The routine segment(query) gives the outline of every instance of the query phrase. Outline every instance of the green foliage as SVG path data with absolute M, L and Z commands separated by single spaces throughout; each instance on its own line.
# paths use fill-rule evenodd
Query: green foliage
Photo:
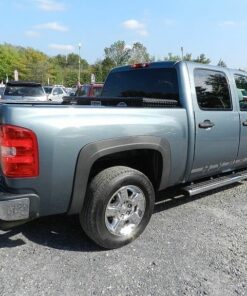
M 217 66 L 226 67 L 227 67 L 226 63 L 221 59 L 220 59 L 217 65 Z
M 192 61 L 204 64 L 208 64 L 212 61 L 208 58 L 206 58 L 205 54 L 200 54 L 197 58 Z
M 120 40 L 116 42 L 109 47 L 107 47 L 104 49 L 105 55 L 105 57 L 113 61 L 116 67 L 117 66 L 124 65 L 128 63 L 129 60 L 131 55 L 130 56 L 131 49 L 127 47 L 126 46 L 125 41 L 120 41 Z
M 164 60 L 167 61 L 180 61 L 182 60 L 187 61 L 191 61 L 199 63 L 208 64 L 211 62 L 210 59 L 206 58 L 205 54 L 200 54 L 197 58 L 193 59 L 191 53 L 187 53 L 182 57 L 178 55 L 173 55 L 172 53 L 168 53 L 168 56 L 164 57 Z
M 60 54 L 52 57 L 32 48 L 26 48 L 9 44 L 0 44 L 0 81 L 5 81 L 8 76 L 9 81 L 14 78 L 14 70 L 18 70 L 20 80 L 26 80 L 39 82 L 43 84 L 63 84 L 67 86 L 72 86 L 76 85 L 78 79 L 79 63 L 80 58 L 80 74 L 82 84 L 91 81 L 91 74 L 95 74 L 97 82 L 104 82 L 108 74 L 113 67 L 129 64 L 155 61 L 155 57 L 151 56 L 148 52 L 146 47 L 142 43 L 138 42 L 134 43 L 132 47 L 127 47 L 125 41 L 119 40 L 104 49 L 105 57 L 101 60 L 97 60 L 94 64 L 90 65 L 86 60 L 79 57 L 78 54 L 72 53 L 65 55 Z M 195 59 L 192 58 L 192 54 L 188 53 L 184 55 L 183 59 L 187 61 L 194 61 L 202 63 L 208 63 L 211 61 L 203 53 Z M 174 61 L 181 60 L 181 56 L 170 53 L 163 59 Z M 218 64 L 222 66 L 226 66 L 224 62 L 221 59 Z
M 130 51 L 130 57 L 128 63 L 130 64 L 139 63 L 150 62 L 151 60 L 149 53 L 147 51 L 146 47 L 142 44 L 138 42 L 137 42 L 133 44 L 133 46 Z
M 172 53 L 168 53 L 168 56 L 164 57 L 164 60 L 167 61 L 177 61 L 181 60 L 181 57 L 178 55 L 173 55 Z

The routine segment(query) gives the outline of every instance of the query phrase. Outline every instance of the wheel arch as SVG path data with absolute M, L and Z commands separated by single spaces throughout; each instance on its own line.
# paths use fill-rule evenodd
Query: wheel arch
M 124 152 L 128 152 L 140 150 L 145 150 L 156 151 L 160 155 L 162 160 L 160 181 L 157 189 L 163 189 L 167 187 L 171 168 L 171 154 L 169 142 L 165 139 L 154 136 L 140 136 L 136 137 L 129 137 L 105 140 L 92 143 L 90 143 L 82 148 L 79 153 L 74 178 L 73 190 L 69 207 L 68 214 L 76 214 L 80 212 L 83 205 L 90 176 L 92 169 L 96 163 L 104 157 L 108 157 L 114 154 Z

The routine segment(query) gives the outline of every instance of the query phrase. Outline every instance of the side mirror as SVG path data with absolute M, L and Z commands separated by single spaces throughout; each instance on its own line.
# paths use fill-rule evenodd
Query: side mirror
M 55 91 L 54 90 L 53 95 L 58 95 L 58 93 L 59 92 Z

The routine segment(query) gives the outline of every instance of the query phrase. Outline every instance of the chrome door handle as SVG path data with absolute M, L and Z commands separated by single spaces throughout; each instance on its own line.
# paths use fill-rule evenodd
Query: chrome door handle
M 215 126 L 215 124 L 209 120 L 204 120 L 203 122 L 199 123 L 199 128 L 201 128 L 205 129 L 210 128 Z

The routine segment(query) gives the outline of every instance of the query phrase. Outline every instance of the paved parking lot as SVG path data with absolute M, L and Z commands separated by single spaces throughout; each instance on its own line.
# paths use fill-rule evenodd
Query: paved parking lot
M 247 295 L 247 183 L 230 187 L 222 191 L 214 191 L 194 198 L 176 197 L 172 194 L 161 194 L 159 201 L 156 205 L 154 214 L 148 227 L 142 236 L 131 244 L 120 249 L 109 251 L 100 249 L 86 237 L 81 230 L 78 221 L 75 217 L 52 217 L 44 218 L 8 231 L 0 231 L 0 295 L 175 295 Z

